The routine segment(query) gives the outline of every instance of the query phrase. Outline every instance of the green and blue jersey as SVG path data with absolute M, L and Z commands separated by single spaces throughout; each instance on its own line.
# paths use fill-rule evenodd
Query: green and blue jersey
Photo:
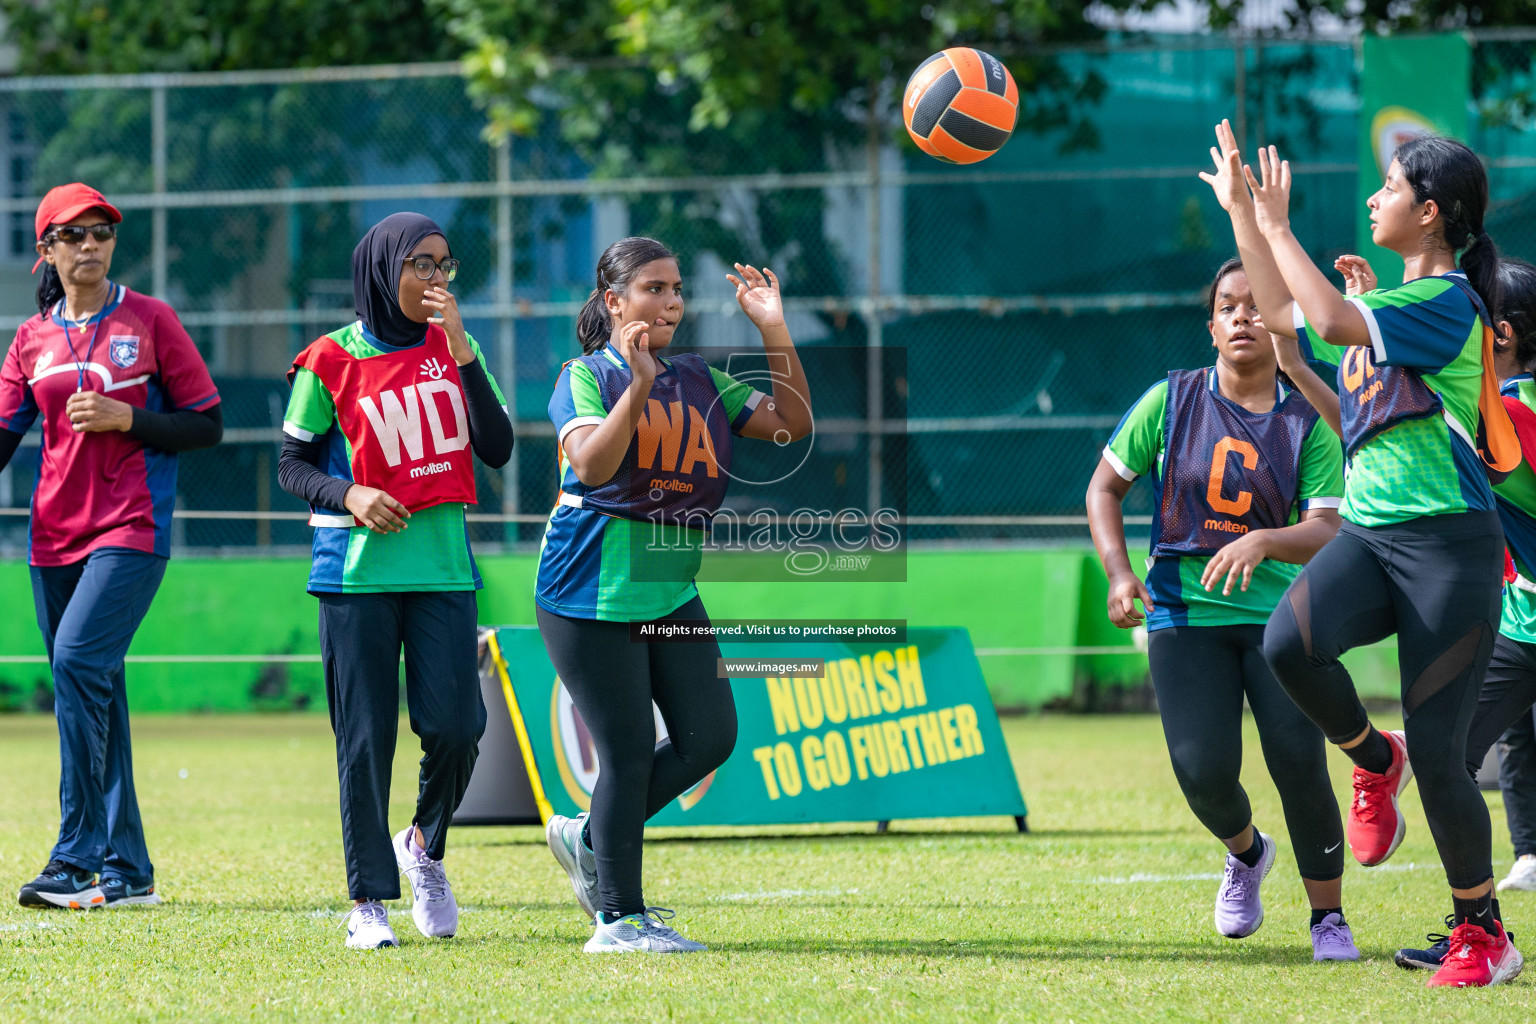
M 1505 539 L 1518 576 L 1515 581 L 1505 585 L 1502 603 L 1500 632 L 1507 637 L 1525 643 L 1536 644 L 1536 473 L 1529 460 L 1524 460 L 1505 480 L 1493 487 Z M 1503 382 L 1502 394 L 1517 399 L 1536 412 L 1536 383 L 1530 374 L 1522 374 Z
M 1264 623 L 1301 567 L 1268 559 L 1257 565 L 1247 592 L 1235 586 L 1230 596 L 1221 594 L 1224 579 L 1207 592 L 1200 582 L 1211 555 L 1166 554 L 1150 559 L 1146 582 L 1154 606 L 1146 621 L 1149 631 L 1175 626 L 1208 626 Z M 1298 522 L 1301 510 L 1338 507 L 1344 488 L 1341 447 L 1332 433 L 1314 413 L 1308 416 L 1296 466 L 1278 472 L 1257 458 L 1248 467 L 1231 444 L 1223 445 L 1213 437 L 1209 446 L 1220 453 L 1214 457 L 1209 485 L 1197 494 L 1183 494 L 1180 506 L 1209 507 L 1205 514 L 1218 524 L 1232 521 L 1231 509 L 1234 487 L 1220 477 L 1243 472 L 1294 481 L 1295 492 L 1287 523 Z M 1150 476 L 1156 510 L 1164 507 L 1165 466 L 1172 436 L 1176 448 L 1189 424 L 1169 421 L 1169 380 L 1154 384 L 1123 417 L 1103 451 L 1103 458 L 1125 481 Z M 1211 401 L 1224 404 L 1228 416 L 1258 424 L 1276 415 L 1294 415 L 1295 405 L 1285 404 L 1290 392 L 1277 382 L 1275 410 L 1265 414 L 1251 413 L 1220 395 L 1214 368 L 1205 373 Z M 1156 550 L 1162 540 L 1161 513 L 1155 518 L 1151 547 Z

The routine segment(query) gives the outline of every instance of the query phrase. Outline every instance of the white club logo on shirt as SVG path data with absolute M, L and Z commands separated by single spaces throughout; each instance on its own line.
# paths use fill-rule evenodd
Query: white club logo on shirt
M 424 361 L 421 367 L 421 375 L 426 376 L 435 381 L 442 379 L 447 369 L 446 365 L 442 364 L 434 357 Z
M 35 360 L 33 371 L 33 377 L 39 375 L 51 365 L 54 359 L 54 352 L 45 352 Z

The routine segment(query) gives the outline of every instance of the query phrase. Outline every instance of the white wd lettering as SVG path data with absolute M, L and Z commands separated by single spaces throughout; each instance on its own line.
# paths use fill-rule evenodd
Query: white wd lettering
M 431 430 L 435 451 L 440 455 L 464 449 L 470 444 L 467 422 L 467 416 L 460 389 L 456 384 L 445 379 L 417 385 L 417 391 L 425 408 L 426 416 Z M 445 437 L 439 404 L 434 397 L 439 394 L 446 395 L 454 420 L 454 437 Z
M 416 384 L 402 388 L 399 397 L 392 391 L 382 391 L 378 397 L 383 407 L 382 416 L 372 397 L 366 396 L 360 398 L 359 403 L 373 428 L 389 466 L 394 467 L 400 465 L 402 443 L 411 461 L 421 460 L 424 454 Z

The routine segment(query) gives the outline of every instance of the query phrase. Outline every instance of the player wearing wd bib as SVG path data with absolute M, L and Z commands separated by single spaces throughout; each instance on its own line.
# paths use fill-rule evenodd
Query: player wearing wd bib
M 162 581 L 170 551 L 179 452 L 217 445 L 223 432 L 219 395 L 194 344 L 169 305 L 112 283 L 108 278 L 121 214 L 95 189 L 76 183 L 51 189 L 38 207 L 35 223 L 42 279 L 37 290 L 38 315 L 22 323 L 0 369 L 0 470 L 5 467 L 34 421 L 42 420 L 42 449 L 29 522 L 29 559 L 37 620 L 50 662 L 60 743 L 59 838 L 42 873 L 19 890 L 22 906 L 79 908 L 160 903 L 135 793 L 124 656 Z
M 549 819 L 546 840 L 595 926 L 588 952 L 689 952 L 705 948 L 665 924 L 672 912 L 647 905 L 642 890 L 642 843 L 645 821 L 705 778 L 729 756 L 736 738 L 735 708 L 728 681 L 717 676 L 718 643 L 650 641 L 632 632 L 637 623 L 709 619 L 694 583 L 708 522 L 725 495 L 735 435 L 786 443 L 810 433 L 809 389 L 784 321 L 778 282 L 772 273 L 736 264 L 736 300 L 762 335 L 765 350 L 789 370 L 775 376 L 771 399 L 687 354 L 662 356 L 684 311 L 677 257 L 654 239 L 635 237 L 614 242 L 597 263 L 597 283 L 578 319 L 578 335 L 585 355 L 562 369 L 549 410 L 559 438 L 561 490 L 541 547 L 536 595 L 538 624 L 548 653 L 596 746 L 600 769 L 587 814 Z M 656 743 L 653 704 L 665 722 L 668 737 Z
M 1314 264 L 1288 227 L 1290 172 L 1273 147 L 1260 153 L 1260 180 L 1244 168 L 1228 126 L 1219 127 L 1215 173 L 1204 175 L 1229 213 L 1264 321 L 1278 332 L 1293 333 L 1313 357 L 1337 363 L 1343 432 L 1349 459 L 1342 529 L 1294 581 L 1267 626 L 1264 655 L 1294 701 L 1356 764 L 1346 833 L 1354 857 L 1366 866 L 1381 863 L 1399 846 L 1406 826 L 1397 799 L 1413 775 L 1453 894 L 1451 953 L 1430 983 L 1437 986 L 1480 986 L 1504 982 L 1520 971 L 1520 955 L 1504 933 L 1492 896 L 1491 834 L 1486 804 L 1465 770 L 1467 729 L 1497 633 L 1503 540 L 1488 478 L 1501 479 L 1519 464 L 1519 446 L 1498 392 L 1490 324 L 1478 309 L 1498 307 L 1498 253 L 1481 225 L 1488 200 L 1487 175 L 1475 154 L 1456 141 L 1424 136 L 1400 145 L 1382 187 L 1369 201 L 1374 241 L 1405 258 L 1405 285 L 1345 298 Z M 1374 728 L 1339 657 L 1344 651 L 1397 634 L 1405 731 L 1384 733 Z
M 1264 623 L 1305 560 L 1334 535 L 1343 483 L 1340 444 L 1305 398 L 1277 376 L 1272 340 L 1258 320 L 1241 264 L 1230 260 L 1211 284 L 1209 329 L 1219 357 L 1211 369 L 1173 371 L 1140 399 L 1115 429 L 1090 486 L 1086 502 L 1096 544 L 1110 581 L 1110 620 L 1127 629 L 1142 620 L 1133 603 L 1138 598 L 1146 609 L 1151 673 L 1175 774 L 1193 813 L 1229 849 L 1213 915 L 1218 933 L 1237 939 L 1254 933 L 1264 919 L 1259 887 L 1278 854 L 1275 841 L 1254 828 L 1249 799 L 1241 783 L 1243 701 L 1252 709 L 1271 777 L 1279 791 L 1297 865 L 1313 909 L 1311 931 L 1315 960 L 1351 960 L 1359 957 L 1341 907 L 1342 823 L 1326 770 L 1324 738 L 1280 688 L 1261 656 Z M 1119 505 L 1137 477 L 1149 476 L 1154 498 L 1151 557 L 1144 587 L 1129 566 Z
M 357 905 L 348 919 L 348 946 L 367 949 L 397 944 L 381 900 L 399 898 L 399 873 L 411 879 L 415 925 L 429 938 L 453 935 L 458 923 L 457 907 L 442 866 L 449 822 L 468 784 L 486 719 L 478 682 L 475 591 L 482 585 L 469 548 L 464 507 L 477 501 L 471 452 L 495 468 L 509 461 L 513 433 L 502 398 L 474 340 L 466 334 L 448 285 L 458 269 L 439 226 L 418 214 L 395 214 L 368 231 L 353 253 L 353 285 L 359 320 L 313 342 L 294 361 L 279 478 L 283 488 L 310 503 L 315 534 L 308 590 L 318 597 L 328 702 L 337 743 L 343 833 L 349 892 Z M 390 774 L 398 722 L 399 666 L 403 649 L 410 720 L 424 751 L 413 823 L 390 839 L 387 817 Z

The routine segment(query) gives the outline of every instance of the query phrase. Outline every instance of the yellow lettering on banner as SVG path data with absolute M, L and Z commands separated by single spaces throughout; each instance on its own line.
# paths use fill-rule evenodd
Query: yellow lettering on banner
M 895 658 L 898 676 L 901 685 L 904 705 L 908 708 L 918 707 L 927 704 L 924 682 L 921 673 L 917 647 L 913 645 L 896 651 Z
M 893 774 L 908 771 L 911 766 L 903 742 L 901 725 L 893 720 L 887 720 L 881 724 L 885 748 L 890 761 L 890 770 Z
M 781 678 L 767 677 L 766 684 L 777 735 L 783 735 L 789 732 L 799 731 L 800 725 L 796 712 L 795 704 L 789 680 Z
M 767 746 L 754 749 L 753 756 L 762 769 L 765 786 L 770 800 L 779 800 L 780 793 L 774 774 L 772 763 L 774 755 L 774 748 Z
M 803 738 L 801 745 L 801 755 L 805 768 L 805 778 L 812 790 L 819 791 L 827 788 L 831 783 L 829 773 L 824 758 L 822 741 L 813 735 Z
M 903 717 L 899 723 L 907 740 L 914 769 L 921 769 L 925 763 L 919 744 L 918 729 L 922 716 L 916 715 Z
M 922 733 L 923 746 L 927 761 L 930 765 L 944 763 L 948 760 L 939 723 L 939 716 L 937 712 L 930 712 L 916 716 Z
M 779 742 L 774 749 L 774 763 L 777 770 L 779 784 L 785 794 L 790 797 L 796 797 L 802 790 L 802 780 L 793 748 L 786 742 Z
M 853 765 L 860 780 L 866 780 L 869 776 L 868 762 L 870 757 L 865 736 L 865 727 L 860 726 L 848 729 L 848 737 L 852 752 Z
M 871 770 L 878 778 L 888 775 L 889 765 L 880 724 L 873 724 L 865 727 L 866 742 L 869 749 Z
M 880 705 L 888 713 L 902 709 L 902 697 L 897 679 L 893 676 L 891 671 L 895 666 L 894 658 L 890 651 L 880 650 L 873 655 L 872 660 L 875 675 L 879 688 Z
M 824 717 L 820 693 L 815 681 L 797 677 L 793 679 L 795 701 L 803 728 L 814 729 L 821 725 Z
M 848 718 L 855 719 L 869 716 L 872 712 L 861 684 L 861 676 L 858 662 L 851 658 L 844 658 L 837 662 L 848 705 Z M 829 671 L 832 663 L 829 659 L 826 663 Z
M 837 671 L 835 662 L 829 661 L 825 663 L 825 675 L 818 681 L 826 721 L 835 724 L 841 723 L 847 718 L 848 708 Z
M 826 733 L 822 741 L 828 772 L 833 783 L 838 786 L 846 785 L 852 779 L 847 747 L 842 734 L 834 729 Z
M 969 704 L 957 705 L 955 711 L 957 728 L 966 756 L 977 756 L 984 753 L 983 740 L 978 728 L 978 716 L 973 706 Z
M 861 655 L 858 661 L 871 714 L 880 714 L 881 705 L 872 667 L 871 658 L 867 655 Z
M 956 760 L 964 758 L 966 754 L 959 741 L 959 733 L 955 726 L 955 708 L 943 708 L 938 713 L 939 723 L 945 747 L 945 751 L 949 760 Z

